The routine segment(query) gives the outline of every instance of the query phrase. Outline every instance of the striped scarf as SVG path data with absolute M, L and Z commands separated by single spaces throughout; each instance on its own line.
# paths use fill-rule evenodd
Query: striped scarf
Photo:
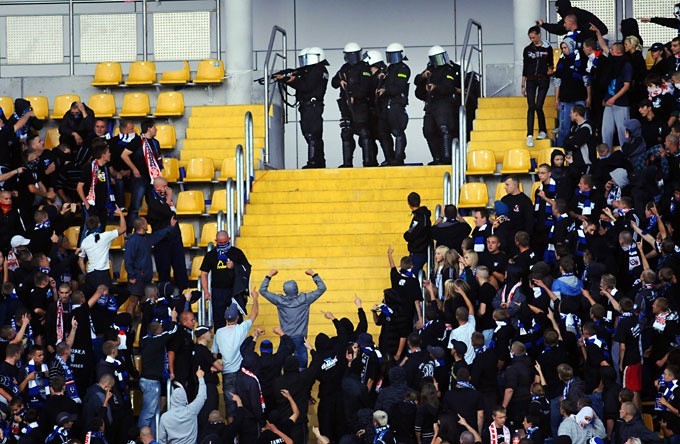
M 556 183 L 554 179 L 550 178 L 548 184 L 541 183 L 535 192 L 535 212 L 539 212 L 541 204 L 544 204 L 545 221 L 544 222 L 546 229 L 550 230 L 554 224 L 551 204 L 547 200 L 543 200 L 539 195 L 539 191 L 543 191 L 548 199 L 554 200 L 556 196 Z

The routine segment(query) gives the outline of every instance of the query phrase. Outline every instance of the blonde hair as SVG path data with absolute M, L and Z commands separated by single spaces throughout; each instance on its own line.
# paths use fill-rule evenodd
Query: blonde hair
M 642 50 L 642 46 L 638 38 L 634 36 L 628 36 L 623 40 L 629 43 L 634 50 L 635 51 L 640 51 Z
M 477 268 L 479 261 L 479 256 L 477 252 L 473 251 L 468 251 L 464 254 L 469 257 L 468 266 L 469 266 L 471 270 L 475 270 Z
M 436 259 L 435 261 L 435 265 L 439 266 L 440 265 L 444 265 L 446 262 L 446 255 L 449 250 L 448 246 L 442 245 L 441 245 L 436 248 L 435 253 L 439 253 L 443 256 L 443 260 L 440 262 L 436 262 Z
M 455 249 L 450 249 L 446 252 L 444 264 L 448 267 L 455 270 L 456 276 L 460 275 L 459 262 L 460 256 Z
M 454 298 L 456 296 L 455 287 L 455 282 L 453 279 L 449 279 L 445 281 L 444 286 L 444 290 L 445 300 L 449 300 Z

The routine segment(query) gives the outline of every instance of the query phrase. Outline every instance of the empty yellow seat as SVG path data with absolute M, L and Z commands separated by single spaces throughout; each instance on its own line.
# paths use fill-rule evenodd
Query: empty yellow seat
M 494 200 L 494 201 L 501 200 L 505 195 L 506 197 L 507 193 L 505 189 L 505 182 L 501 182 L 497 185 L 495 193 Z M 522 183 L 520 181 L 519 186 L 520 192 L 524 192 Z
M 154 116 L 163 117 L 183 116 L 185 107 L 183 94 L 180 92 L 164 92 L 158 95 Z
M 201 232 L 201 237 L 198 244 L 199 247 L 207 247 L 210 242 L 215 243 L 217 232 L 217 222 L 208 222 L 203 225 Z
M 148 214 L 148 205 L 147 205 L 145 197 L 144 198 L 143 196 L 141 205 L 139 211 L 139 216 L 144 216 Z M 130 193 L 126 193 L 125 196 L 125 207 L 129 209 L 130 207 L 131 198 Z
M 102 62 L 97 65 L 95 69 L 94 78 L 93 82 L 90 84 L 93 86 L 102 87 L 117 86 L 122 82 L 123 78 L 122 69 L 120 63 L 116 62 Z
M 60 136 L 58 128 L 52 128 L 47 130 L 45 134 L 45 149 L 52 149 L 59 145 L 59 140 Z
M 197 256 L 193 258 L 189 278 L 191 280 L 198 280 L 200 276 L 201 272 L 200 267 L 202 263 L 204 256 Z
M 210 158 L 199 157 L 190 160 L 186 170 L 186 176 L 184 180 L 186 182 L 209 182 L 213 180 L 215 174 L 213 160 Z
M 156 82 L 156 70 L 155 63 L 150 61 L 140 61 L 131 63 L 129 73 L 127 78 L 125 84 L 130 86 L 151 85 Z
M 210 207 L 209 214 L 217 214 L 220 210 L 226 213 L 227 207 L 227 197 L 225 188 L 220 190 L 215 190 L 212 195 L 211 205 Z
M 151 110 L 149 96 L 145 93 L 129 93 L 124 95 L 122 107 L 120 115 L 122 117 L 145 117 L 149 115 Z
M 533 182 L 530 196 L 529 196 L 532 200 L 532 201 L 535 205 L 535 193 L 541 184 L 540 180 L 535 182 Z
M 53 105 L 53 111 L 50 119 L 62 119 L 64 116 L 70 109 L 73 102 L 80 102 L 80 96 L 75 94 L 65 94 L 56 96 Z
M 128 274 L 125 266 L 124 259 L 121 263 L 121 265 L 119 275 L 117 282 L 122 283 L 126 283 L 128 280 Z
M 496 159 L 493 151 L 489 150 L 475 150 L 467 152 L 467 166 L 466 175 L 487 175 L 494 174 L 496 169 Z
M 465 221 L 471 228 L 471 230 L 474 230 L 475 226 L 475 220 L 474 216 L 464 216 L 463 218 Z
M 5 117 L 6 118 L 10 118 L 14 112 L 14 102 L 12 98 L 13 97 L 4 96 L 0 96 L 0 110 L 1 108 L 3 113 Z
M 505 154 L 501 171 L 502 174 L 527 173 L 531 170 L 531 156 L 529 150 L 522 148 L 514 149 L 507 150 Z
M 177 203 L 177 215 L 199 215 L 205 213 L 205 203 L 203 193 L 200 191 L 183 191 L 178 194 Z
M 80 234 L 81 228 L 80 226 L 72 226 L 67 228 L 64 232 L 64 236 L 69 240 L 70 248 L 74 249 L 78 246 L 78 242 Z
M 229 178 L 236 179 L 236 173 L 235 158 L 225 158 L 222 163 L 219 177 L 217 181 L 226 182 Z
M 179 223 L 179 226 L 183 245 L 186 249 L 194 246 L 196 240 L 195 235 L 194 225 L 191 223 Z
M 174 71 L 166 71 L 161 74 L 161 78 L 159 83 L 165 85 L 183 85 L 189 82 L 191 77 L 190 66 L 189 61 L 184 61 L 182 69 Z
M 168 182 L 172 183 L 178 181 L 180 176 L 179 169 L 179 164 L 178 159 L 174 158 L 164 157 L 163 160 L 163 166 L 164 168 L 162 172 L 164 178 L 168 180 Z
M 165 149 L 170 149 L 175 147 L 176 143 L 176 134 L 174 126 L 167 124 L 156 124 L 157 133 L 155 137 L 160 144 L 160 148 Z
M 116 250 L 122 249 L 124 245 L 124 236 L 121 235 L 116 238 L 111 244 L 111 249 Z M 118 230 L 119 227 L 116 225 L 107 225 L 106 227 L 106 231 Z
M 194 79 L 194 83 L 201 84 L 222 83 L 224 79 L 225 73 L 223 61 L 214 59 L 210 59 L 206 60 L 200 61 L 197 69 L 196 78 Z
M 469 182 L 463 184 L 460 191 L 460 195 L 458 207 L 461 208 L 482 208 L 487 206 L 488 200 L 488 193 L 486 184 L 481 182 Z
M 49 116 L 49 106 L 48 99 L 43 96 L 29 96 L 24 98 L 31 103 L 35 117 L 41 120 L 46 120 Z
M 116 107 L 115 98 L 113 94 L 95 94 L 90 97 L 88 103 L 89 108 L 91 108 L 97 118 L 109 118 L 113 117 L 116 113 Z

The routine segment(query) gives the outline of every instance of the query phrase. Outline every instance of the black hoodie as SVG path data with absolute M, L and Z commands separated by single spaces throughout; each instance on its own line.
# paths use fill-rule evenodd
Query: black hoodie
M 555 3 L 556 10 L 561 18 L 556 24 L 544 23 L 540 26 L 551 34 L 562 35 L 568 33 L 564 26 L 564 17 L 571 14 L 576 15 L 579 31 L 588 35 L 587 37 L 595 36 L 594 32 L 590 30 L 590 24 L 594 25 L 601 31 L 602 35 L 608 34 L 608 28 L 600 19 L 591 12 L 578 8 L 572 6 L 570 0 L 557 0 Z M 584 41 L 586 37 L 584 34 Z
M 428 248 L 431 242 L 430 230 L 431 226 L 431 211 L 425 206 L 420 206 L 412 212 L 412 220 L 409 229 L 404 233 L 403 237 L 408 243 L 408 251 L 413 254 L 427 254 Z

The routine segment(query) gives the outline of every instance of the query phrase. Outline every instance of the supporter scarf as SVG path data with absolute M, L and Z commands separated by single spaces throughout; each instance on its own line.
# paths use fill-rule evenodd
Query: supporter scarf
M 109 171 L 108 167 L 105 165 L 99 166 L 98 162 L 94 160 L 91 165 L 91 185 L 86 199 L 89 205 L 95 205 L 95 189 L 97 182 L 99 179 L 99 170 L 103 171 L 104 175 L 108 198 L 106 201 L 106 209 L 109 210 L 109 216 L 112 216 L 115 209 L 115 196 L 112 189 Z
M 10 213 L 13 207 L 12 208 L 12 204 L 0 204 L 0 210 L 1 210 L 3 215 L 6 215 Z
M 490 436 L 490 444 L 498 444 L 498 436 L 497 427 L 493 421 L 488 428 Z M 507 444 L 511 443 L 511 436 L 509 428 L 504 425 L 502 427 L 504 439 L 503 443 Z
M 584 254 L 587 249 L 587 241 L 586 237 L 585 232 L 582 227 L 580 227 L 576 229 L 577 234 L 577 238 L 576 253 L 579 257 L 583 257 Z
M 590 198 L 591 190 L 582 191 L 578 190 L 577 193 L 577 202 L 578 200 L 577 207 L 581 211 L 581 215 L 588 216 L 592 214 L 593 208 L 592 202 Z
M 501 303 L 511 303 L 515 293 L 520 287 L 521 287 L 522 283 L 521 281 L 517 283 L 508 291 L 507 286 L 508 285 L 504 286 L 503 290 L 501 294 Z
M 399 271 L 402 277 L 409 277 L 413 278 L 414 276 L 412 269 L 400 269 Z
M 64 339 L 64 311 L 62 302 L 59 299 L 57 302 L 56 325 L 57 340 L 55 345 L 61 343 Z
M 257 382 L 259 394 L 261 408 L 263 413 L 265 411 L 266 407 L 264 398 L 262 393 L 261 386 L 259 380 L 255 374 L 248 370 L 244 368 L 241 368 L 242 373 L 252 378 Z
M 8 263 L 8 269 L 11 271 L 15 271 L 18 267 L 19 269 L 19 262 L 16 253 L 17 249 L 13 248 L 8 252 L 6 259 L 7 265 Z
M 27 384 L 29 400 L 29 407 L 41 408 L 46 397 L 50 394 L 49 381 L 45 376 L 45 372 L 47 372 L 47 365 L 43 363 L 40 368 L 36 368 L 34 360 L 30 360 L 25 369 L 26 374 L 30 374 L 31 372 L 35 372 L 35 379 L 29 380 Z
M 594 335 L 589 338 L 586 341 L 587 344 L 591 344 L 594 345 L 602 350 L 603 356 L 606 361 L 610 361 L 611 359 L 611 355 L 609 351 L 606 343 L 601 340 L 595 335 Z
M 474 237 L 474 251 L 478 253 L 484 252 L 486 247 L 485 244 L 485 240 L 484 236 L 479 235 Z M 487 224 L 482 225 L 484 226 L 479 227 L 478 232 L 481 233 L 485 231 L 487 226 Z
M 535 433 L 539 428 L 538 426 L 533 426 L 525 429 L 526 437 L 526 438 L 531 439 L 533 439 L 533 436 Z
M 79 404 L 83 403 L 82 402 L 79 396 L 77 387 L 75 383 L 72 371 L 66 362 L 59 356 L 54 357 L 58 363 L 62 368 L 64 372 L 64 377 L 66 381 L 66 385 L 65 390 L 70 399 Z
M 664 375 L 662 371 L 660 375 L 657 379 L 659 389 L 658 389 L 655 400 L 654 409 L 656 411 L 665 411 L 666 407 L 660 403 L 660 399 L 666 391 L 666 383 L 664 379 Z
M 475 390 L 474 386 L 471 383 L 463 381 L 458 380 L 456 384 L 456 387 L 460 389 L 468 389 Z
M 34 344 L 33 333 L 32 327 L 29 322 L 25 331 L 24 336 L 24 345 L 26 349 Z M 13 318 L 10 319 L 10 324 L 14 331 L 18 332 L 20 328 L 16 322 L 17 321 Z
M 647 222 L 648 220 L 647 227 L 641 232 L 644 234 L 648 234 L 653 231 L 654 231 L 658 224 L 658 218 L 654 215 L 647 219 Z
M 15 134 L 17 138 L 23 141 L 26 141 L 28 135 L 29 127 L 28 123 L 18 129 Z M 12 116 L 16 121 L 20 120 L 22 116 L 19 116 L 17 112 L 14 112 Z
M 662 334 L 665 330 L 666 325 L 668 321 L 676 321 L 678 317 L 676 313 L 669 310 L 670 311 L 660 313 L 656 316 L 652 327 L 655 331 Z
M 552 207 L 550 203 L 546 200 L 540 198 L 538 194 L 541 190 L 545 192 L 547 198 L 554 199 L 556 194 L 556 183 L 554 179 L 550 178 L 548 184 L 541 183 L 535 193 L 535 210 L 536 212 L 540 211 L 540 201 L 543 200 L 545 203 L 545 220 L 544 224 L 546 228 L 551 229 L 553 225 L 553 220 Z
M 168 201 L 167 196 L 167 192 L 164 190 L 160 192 L 157 191 L 153 188 L 151 189 L 152 195 L 160 204 L 165 204 L 169 206 L 171 210 L 171 211 L 176 212 L 176 209 L 172 200 Z
M 143 151 L 145 160 L 149 173 L 150 179 L 152 185 L 154 179 L 161 176 L 161 169 L 159 165 L 159 161 L 156 156 L 155 150 L 151 146 L 150 140 L 145 137 L 142 137 L 143 145 Z
M 485 346 L 480 346 L 482 347 L 475 348 L 475 355 L 479 355 L 487 351 L 487 347 Z
M 664 381 L 664 385 L 665 389 L 662 396 L 667 400 L 670 401 L 668 402 L 673 401 L 674 397 L 674 393 L 673 392 L 677 389 L 678 385 L 678 380 L 676 379 L 671 381 L 667 382 Z
M 84 444 L 91 444 L 93 438 L 96 438 L 100 440 L 105 444 L 108 444 L 108 440 L 107 442 L 104 432 L 100 431 L 92 431 L 88 432 L 85 438 Z
M 510 220 L 507 216 L 503 215 L 499 215 L 501 216 L 497 216 L 492 225 L 492 233 L 496 234 L 495 233 L 495 231 L 502 223 L 506 222 L 509 222 Z
M 51 227 L 51 224 L 49 219 L 48 219 L 41 223 L 37 223 L 34 228 L 34 232 L 35 231 L 42 229 L 46 229 Z
M 216 249 L 217 251 L 218 264 L 220 262 L 226 264 L 228 257 L 227 255 L 231 247 L 230 241 L 225 243 L 217 243 Z
M 565 385 L 564 389 L 563 390 L 562 397 L 563 399 L 567 399 L 571 385 L 575 380 L 575 378 L 571 378 Z
M 383 443 L 384 443 L 384 437 L 390 429 L 390 427 L 388 423 L 387 425 L 375 428 L 375 436 L 373 442 L 374 444 Z
M 117 300 L 114 295 L 106 294 L 100 297 L 97 301 L 97 303 L 100 307 L 104 308 L 110 312 L 116 313 L 118 310 L 118 304 Z
M 52 444 L 61 443 L 66 443 L 71 442 L 68 430 L 62 427 L 55 425 L 54 429 L 44 442 Z

